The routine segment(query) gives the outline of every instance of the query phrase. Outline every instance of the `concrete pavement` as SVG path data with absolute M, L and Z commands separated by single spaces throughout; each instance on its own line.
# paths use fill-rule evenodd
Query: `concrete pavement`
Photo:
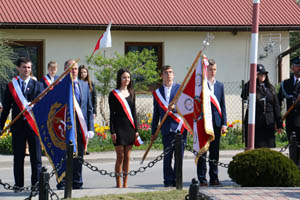
M 271 199 L 300 199 L 300 188 L 267 188 L 263 187 L 259 188 L 244 188 L 240 187 L 232 182 L 224 182 L 222 187 L 201 187 L 200 190 L 201 195 L 206 199 L 217 200 L 221 199 L 224 200 L 228 199 L 233 200 L 238 200 Z M 159 191 L 170 190 L 174 188 L 165 188 L 160 186 L 152 187 L 137 188 L 133 187 L 123 189 L 115 188 L 91 188 L 80 190 L 72 190 L 72 197 L 77 197 L 92 196 L 108 194 L 121 194 L 131 192 L 144 192 Z M 85 156 L 85 161 L 92 163 L 115 162 L 115 152 L 102 152 L 100 153 L 92 153 L 89 155 Z M 14 193 L 11 191 L 0 192 L 0 199 L 22 199 L 26 198 L 30 194 L 26 193 Z M 13 160 L 11 155 L 0 155 L 0 168 L 12 168 L 12 160 Z M 220 152 L 220 158 L 231 158 L 238 153 L 242 152 L 243 150 L 224 150 Z M 135 161 L 140 161 L 145 151 L 133 151 L 131 155 L 131 159 Z M 147 161 L 154 159 L 162 153 L 162 151 L 151 150 L 148 155 Z M 192 153 L 186 151 L 184 159 L 193 159 L 194 157 Z M 53 190 L 61 199 L 64 195 L 64 191 Z M 46 157 L 43 157 L 43 165 L 50 165 Z M 29 157 L 26 157 L 25 165 L 29 165 Z M 184 184 L 184 189 L 188 190 L 189 186 Z M 286 150 L 285 154 L 288 152 Z M 4 182 L 6 180 L 1 180 Z M 37 197 L 34 199 L 38 199 Z

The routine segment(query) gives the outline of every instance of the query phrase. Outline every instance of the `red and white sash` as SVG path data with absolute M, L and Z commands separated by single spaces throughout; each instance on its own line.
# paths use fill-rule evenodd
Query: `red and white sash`
M 43 77 L 43 79 L 49 88 L 50 84 L 51 86 L 52 81 L 47 75 Z
M 15 101 L 20 110 L 23 111 L 28 105 L 29 104 L 27 100 L 24 96 L 19 85 L 18 81 L 18 77 L 14 77 L 11 82 L 8 83 L 8 86 L 13 98 Z M 23 114 L 27 120 L 28 123 L 37 136 L 38 134 L 38 130 L 35 123 L 34 119 L 32 116 L 30 111 L 29 113 L 27 109 Z
M 222 114 L 220 105 L 218 100 L 216 96 L 209 90 L 210 92 L 210 98 L 211 102 L 217 110 L 221 118 L 222 118 Z
M 159 89 L 156 89 L 153 93 L 153 95 L 159 106 L 160 106 L 166 113 L 168 109 L 168 105 L 169 105 L 163 97 L 160 92 Z M 183 133 L 184 129 L 188 129 L 187 128 L 182 119 L 177 113 L 173 113 L 172 111 L 169 111 L 168 114 L 171 118 L 177 122 L 178 124 L 177 130 L 180 130 L 181 133 Z
M 85 119 L 84 118 L 82 111 L 75 97 L 75 95 L 73 95 L 73 100 L 76 112 L 79 122 L 80 128 L 82 133 L 82 137 L 84 146 L 86 146 L 86 137 L 84 136 L 88 135 L 88 130 Z
M 115 89 L 116 90 L 112 90 L 112 94 L 113 93 L 120 103 L 125 113 L 133 127 L 135 128 L 134 119 L 132 114 L 131 111 L 130 107 L 127 101 L 124 97 L 119 90 Z

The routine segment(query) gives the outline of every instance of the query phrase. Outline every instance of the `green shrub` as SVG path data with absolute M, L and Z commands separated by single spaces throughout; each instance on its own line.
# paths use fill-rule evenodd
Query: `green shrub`
M 298 168 L 293 161 L 279 152 L 275 151 L 265 148 L 251 150 L 241 153 L 237 154 L 229 164 L 228 172 L 231 179 L 237 183 L 244 187 L 291 187 L 300 185 L 300 173 Z

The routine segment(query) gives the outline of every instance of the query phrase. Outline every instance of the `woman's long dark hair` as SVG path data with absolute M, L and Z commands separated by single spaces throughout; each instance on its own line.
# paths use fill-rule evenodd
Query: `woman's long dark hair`
M 120 69 L 117 73 L 117 85 L 116 89 L 120 89 L 121 87 L 121 77 L 125 72 L 129 73 L 130 77 L 130 81 L 127 87 L 128 90 L 130 94 L 133 98 L 134 100 L 135 96 L 135 93 L 133 88 L 132 77 L 130 72 L 127 68 L 124 68 Z
M 90 80 L 88 68 L 84 65 L 80 65 L 79 67 L 78 78 L 81 80 L 88 82 L 90 91 L 91 93 L 93 90 L 93 88 L 91 80 Z M 87 72 L 87 77 L 84 79 L 81 78 L 81 72 L 84 68 Z
M 274 86 L 270 83 L 268 76 L 268 74 L 266 74 L 266 77 L 264 81 L 265 87 L 271 89 L 271 90 L 275 90 Z M 256 85 L 259 86 L 259 81 L 257 76 L 257 78 Z

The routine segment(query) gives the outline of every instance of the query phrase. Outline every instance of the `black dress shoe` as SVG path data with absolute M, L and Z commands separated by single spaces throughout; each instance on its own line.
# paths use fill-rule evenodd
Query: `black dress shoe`
M 63 180 L 62 182 L 61 182 L 56 185 L 58 191 L 59 190 L 64 190 L 65 188 Z
M 73 186 L 72 189 L 75 190 L 83 189 L 82 186 Z
M 209 185 L 205 182 L 200 182 L 200 187 L 208 186 Z
M 170 187 L 170 184 L 168 183 L 164 183 L 164 187 Z
M 65 189 L 64 186 L 57 186 L 57 190 L 64 190 Z
M 90 155 L 90 152 L 87 151 L 85 154 L 88 155 Z
M 210 181 L 210 186 L 220 186 L 222 184 L 217 180 L 212 180 L 214 181 Z

